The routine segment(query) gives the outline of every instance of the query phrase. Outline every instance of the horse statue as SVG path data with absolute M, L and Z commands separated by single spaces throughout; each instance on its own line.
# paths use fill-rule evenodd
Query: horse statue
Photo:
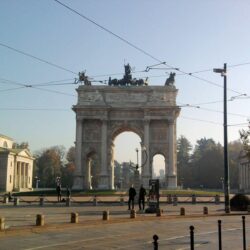
M 173 86 L 175 82 L 175 76 L 176 74 L 171 72 L 168 78 L 166 79 L 165 86 Z

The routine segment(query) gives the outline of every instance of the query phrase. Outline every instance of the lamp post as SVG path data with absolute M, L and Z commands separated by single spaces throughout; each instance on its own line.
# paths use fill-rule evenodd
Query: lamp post
M 224 68 L 216 68 L 212 70 L 216 73 L 220 73 L 221 75 L 224 79 L 224 87 L 223 85 L 224 93 L 224 185 L 225 207 L 225 211 L 226 213 L 230 213 L 230 201 L 229 196 L 230 192 L 229 177 L 228 155 L 228 145 L 227 126 L 227 65 L 228 64 L 224 63 Z
M 137 148 L 135 149 L 137 156 L 137 163 L 135 167 L 133 167 L 134 169 L 134 186 L 137 192 L 138 190 L 139 192 L 140 184 L 140 174 L 138 169 L 140 168 L 142 169 L 145 165 L 147 161 L 148 157 L 146 147 L 143 145 L 141 145 L 141 152 L 144 152 L 145 154 L 145 158 L 143 162 L 142 161 L 141 166 L 139 166 L 138 159 L 138 155 L 139 149 Z M 130 165 L 132 168 L 131 164 L 130 162 Z
M 136 150 L 137 156 L 137 160 L 136 169 L 140 168 L 139 167 L 138 160 L 138 150 L 139 152 L 138 148 L 134 149 Z

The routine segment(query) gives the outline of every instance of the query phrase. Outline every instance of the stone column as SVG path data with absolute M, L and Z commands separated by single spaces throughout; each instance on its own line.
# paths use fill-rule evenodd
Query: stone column
M 101 169 L 98 186 L 99 189 L 109 189 L 109 179 L 107 164 L 107 120 L 102 120 L 102 128 L 101 147 Z M 112 185 L 112 184 L 110 185 L 111 187 Z
M 19 191 L 21 189 L 22 185 L 22 162 L 19 162 Z
M 248 173 L 248 164 L 246 164 L 246 175 L 245 173 L 246 177 L 246 189 L 250 188 L 249 187 Z
M 238 176 L 239 187 L 240 191 L 243 187 L 242 186 L 242 164 L 239 164 L 239 178 Z
M 149 186 L 149 180 L 152 176 L 152 173 L 150 173 L 150 152 L 150 141 L 149 129 L 150 121 L 148 120 L 144 120 L 144 140 L 142 144 L 142 146 L 145 146 L 146 148 L 146 153 L 142 151 L 142 157 L 141 155 L 142 163 L 140 164 L 144 164 L 143 168 L 142 169 L 142 183 L 147 189 Z
M 177 188 L 177 184 L 176 167 L 176 138 L 175 129 L 175 125 L 174 121 L 170 121 L 169 123 L 168 130 L 168 145 L 169 149 L 168 160 L 168 174 L 167 176 L 168 188 L 173 188 L 171 189 Z
M 110 158 L 111 156 L 110 160 L 109 173 L 109 188 L 113 190 L 114 188 L 114 145 L 112 142 L 110 150 L 111 153 Z
M 83 121 L 81 118 L 77 118 L 76 123 L 76 141 L 75 145 L 76 149 L 76 169 L 74 175 L 74 182 L 72 190 L 73 189 L 80 189 L 80 190 L 84 188 L 84 178 L 82 166 L 82 143 L 83 129 L 82 125 Z
M 18 185 L 17 182 L 18 184 L 18 174 L 17 176 L 18 172 L 18 162 L 17 160 L 15 164 L 14 175 L 14 189 L 16 189 Z
M 87 159 L 86 175 L 85 177 L 86 183 L 85 185 L 88 190 L 91 190 L 92 188 L 92 182 L 91 169 L 92 159 L 88 158 L 90 159 Z
M 26 163 L 24 163 L 23 166 L 23 188 L 26 188 Z

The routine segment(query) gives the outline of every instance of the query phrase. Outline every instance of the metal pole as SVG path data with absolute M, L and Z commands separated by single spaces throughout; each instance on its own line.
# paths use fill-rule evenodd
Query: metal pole
M 243 250 L 246 250 L 246 238 L 245 223 L 245 216 L 242 216 L 242 220 L 243 232 Z
M 221 220 L 218 220 L 218 236 L 219 250 L 222 250 L 222 244 L 221 229 Z
M 137 166 L 136 164 L 137 168 L 139 167 L 138 160 L 138 148 L 136 148 L 137 158 Z
M 191 225 L 190 228 L 190 250 L 194 250 L 194 226 Z
M 224 63 L 224 68 L 223 72 L 224 80 L 224 186 L 225 204 L 225 213 L 230 213 L 230 207 L 229 192 L 230 194 L 229 185 L 229 175 L 228 156 L 228 144 L 227 125 L 227 65 L 228 64 Z

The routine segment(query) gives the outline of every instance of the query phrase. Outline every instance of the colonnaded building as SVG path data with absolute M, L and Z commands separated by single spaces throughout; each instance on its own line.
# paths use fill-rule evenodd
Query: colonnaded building
M 145 187 L 149 187 L 149 181 L 152 177 L 152 165 L 153 157 L 157 154 L 161 154 L 165 159 L 165 178 L 168 188 L 177 188 L 176 135 L 176 120 L 181 109 L 176 105 L 177 90 L 174 84 L 174 72 L 167 81 L 164 86 L 149 86 L 141 79 L 137 80 L 132 78 L 129 65 L 126 65 L 124 78 L 120 80 L 115 79 L 113 80 L 109 79 L 109 86 L 92 86 L 91 83 L 83 73 L 82 78 L 85 84 L 79 86 L 77 90 L 78 96 L 77 104 L 72 107 L 76 114 L 76 168 L 73 189 L 91 189 L 94 178 L 98 189 L 114 189 L 114 140 L 121 132 L 130 131 L 136 133 L 141 139 L 142 150 L 141 161 L 145 163 L 141 171 L 141 182 Z M 92 165 L 93 159 L 99 164 Z
M 32 156 L 30 152 L 27 148 L 13 148 L 14 143 L 13 139 L 9 137 L 4 135 L 0 135 L 0 190 L 3 191 L 8 192 L 26 190 L 32 189 L 33 165 L 34 158 Z
M 239 157 L 239 191 L 242 192 L 246 193 L 250 193 L 250 161 L 249 159 L 244 152 L 241 152 L 240 156 Z

